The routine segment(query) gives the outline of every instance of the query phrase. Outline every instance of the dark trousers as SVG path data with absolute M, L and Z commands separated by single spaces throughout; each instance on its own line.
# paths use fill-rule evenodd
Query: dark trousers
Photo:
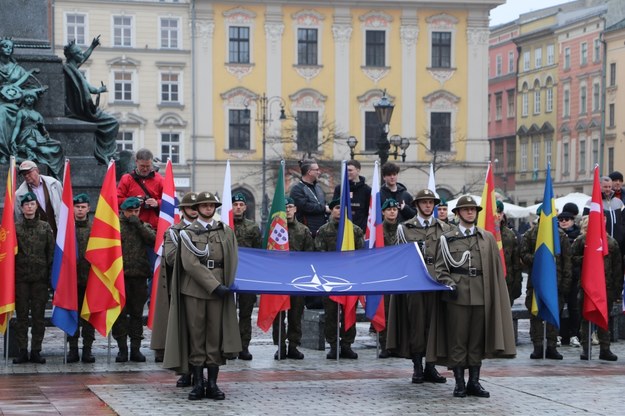
M 337 341 L 337 322 L 338 308 L 340 305 L 327 297 L 323 298 L 325 314 L 325 336 L 326 340 L 331 346 L 335 346 Z M 344 327 L 344 319 L 341 320 L 340 339 L 340 345 L 350 346 L 354 342 L 356 334 L 356 329 L 355 325 L 346 331 Z
M 450 363 L 448 367 L 457 367 L 480 366 L 484 356 L 485 316 L 484 305 L 475 306 L 459 305 L 449 302 L 446 303 L 447 315 L 447 331 L 448 353 Z
M 272 333 L 274 345 L 278 345 L 285 346 L 286 340 L 287 338 L 289 341 L 289 345 L 295 347 L 301 345 L 302 331 L 302 318 L 304 310 L 304 297 L 300 296 L 290 296 L 290 309 L 286 313 L 286 320 L 288 323 L 288 330 L 286 326 L 284 317 L 285 313 L 284 310 L 278 314 L 274 320 Z M 279 343 L 279 325 L 281 325 L 281 338 Z
M 41 351 L 43 338 L 45 331 L 45 307 L 48 300 L 48 282 L 15 282 L 15 304 L 16 320 L 15 331 L 17 343 L 20 350 L 27 349 L 28 345 L 28 324 L 29 312 L 32 319 L 31 340 L 31 351 Z
M 78 348 L 78 340 L 81 333 L 83 338 L 83 347 L 91 347 L 93 343 L 95 338 L 95 334 L 94 327 L 87 321 L 79 317 L 78 326 L 75 334 L 71 336 L 68 336 L 68 340 L 70 348 Z M 80 316 L 84 299 L 84 295 L 86 290 L 86 285 L 78 285 L 78 313 Z
M 243 348 L 248 348 L 250 343 L 252 334 L 251 319 L 253 309 L 257 299 L 256 294 L 238 294 L 239 314 L 239 329 Z
M 119 342 L 125 342 L 126 338 L 130 337 L 131 348 L 139 348 L 143 337 L 143 309 L 147 299 L 147 279 L 136 278 L 132 277 L 125 280 L 126 300 L 125 306 L 122 310 L 120 315 L 112 327 L 112 335 Z

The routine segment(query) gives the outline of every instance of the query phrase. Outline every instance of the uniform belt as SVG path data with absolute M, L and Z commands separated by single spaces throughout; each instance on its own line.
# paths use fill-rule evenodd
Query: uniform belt
M 450 269 L 450 273 L 465 275 L 472 277 L 481 276 L 482 274 L 482 270 L 480 269 L 473 268 L 451 267 Z
M 223 262 L 216 262 L 212 260 L 208 259 L 210 260 L 207 260 L 207 264 L 206 265 L 208 269 L 221 268 L 225 267 Z

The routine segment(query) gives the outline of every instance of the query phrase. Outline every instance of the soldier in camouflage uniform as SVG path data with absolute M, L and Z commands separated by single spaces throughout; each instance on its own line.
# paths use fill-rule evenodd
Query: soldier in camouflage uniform
M 436 383 L 446 383 L 446 378 L 440 375 L 436 369 L 434 363 L 427 362 L 424 369 L 423 362 L 426 352 L 429 330 L 434 311 L 438 303 L 439 296 L 437 292 L 420 292 L 401 295 L 392 295 L 390 303 L 387 348 L 393 352 L 404 358 L 411 358 L 413 363 L 413 370 L 412 383 L 420 384 L 426 381 Z M 433 216 L 434 208 L 441 201 L 432 191 L 426 188 L 418 192 L 413 202 L 418 214 L 411 219 L 400 224 L 398 228 L 398 243 L 404 243 L 417 242 L 421 250 L 429 274 L 435 276 L 435 262 L 437 242 L 442 234 L 451 230 L 452 226 L 441 221 Z
M 621 303 L 621 299 L 623 288 L 622 261 L 618 242 L 607 234 L 608 244 L 608 256 L 603 256 L 608 312 L 609 314 L 615 302 Z M 585 242 L 588 225 L 588 215 L 582 220 L 581 227 L 581 234 L 573 243 L 571 248 L 573 264 L 581 270 L 583 262 Z M 617 361 L 618 357 L 610 351 L 610 331 L 597 326 L 597 330 L 600 346 L 600 350 L 599 359 L 609 361 Z M 580 360 L 588 360 L 588 337 L 589 325 L 587 320 L 582 319 L 581 324 L 581 331 L 583 352 L 580 356 Z M 582 309 L 584 298 L 584 291 L 580 289 L 580 309 Z
M 389 197 L 382 205 L 383 226 L 384 246 L 391 246 L 397 244 L 397 230 L 398 226 L 399 204 L 395 199 Z M 386 347 L 387 329 L 385 326 L 385 329 L 379 332 L 380 349 L 379 358 L 386 358 L 390 357 L 390 354 Z M 388 317 L 390 301 L 390 295 L 384 295 L 384 308 L 386 324 L 388 325 Z
M 135 197 L 131 197 L 126 199 L 121 206 L 122 212 L 120 216 L 120 233 L 121 237 L 126 299 L 126 304 L 112 328 L 112 335 L 117 341 L 119 350 L 115 362 L 125 362 L 129 360 L 127 338 L 130 337 L 130 360 L 136 362 L 145 362 L 146 358 L 140 351 L 141 340 L 143 339 L 143 310 L 147 297 L 147 281 L 152 275 L 152 267 L 148 254 L 148 250 L 152 250 L 154 246 L 156 233 L 150 225 L 141 221 L 139 217 L 141 200 Z
M 340 199 L 334 199 L 329 205 L 331 212 L 329 221 L 320 227 L 315 238 L 315 250 L 320 252 L 331 251 L 337 251 L 336 247 L 338 235 L 338 229 L 341 212 Z M 336 359 L 337 355 L 337 326 L 338 304 L 326 296 L 323 299 L 325 314 L 325 336 L 326 340 L 330 345 L 330 350 L 325 358 L 330 359 Z M 344 319 L 341 326 L 340 339 L 340 357 L 350 359 L 358 359 L 358 354 L 352 350 L 351 345 L 355 341 L 356 329 L 355 325 L 347 330 L 344 329 Z M 364 246 L 364 233 L 360 227 L 353 225 L 354 233 L 355 249 L 362 249 Z
M 290 296 L 290 308 L 287 313 L 288 330 L 286 329 L 283 312 L 279 313 L 274 320 L 272 333 L 273 337 L 274 345 L 280 345 L 279 349 L 274 355 L 274 359 L 282 359 L 286 358 L 295 359 L 303 359 L 305 355 L 296 348 L 301 345 L 302 331 L 302 327 L 301 323 L 304 310 L 304 296 Z M 314 242 L 312 235 L 308 227 L 299 222 L 296 217 L 297 208 L 292 197 L 286 197 L 285 201 L 289 243 L 289 251 L 315 251 Z M 286 344 L 286 338 L 289 341 L 288 352 Z M 280 331 L 282 338 L 278 341 Z M 281 331 L 278 330 L 281 324 Z
M 522 293 L 522 277 L 519 248 L 519 243 L 515 233 L 507 225 L 507 221 L 504 212 L 504 206 L 502 201 L 496 200 L 498 218 L 503 248 L 504 252 L 505 264 L 506 282 L 511 306 L 514 302 L 514 300 L 520 297 Z
M 79 255 L 77 263 L 78 303 L 78 311 L 81 311 L 87 284 L 89 272 L 91 265 L 85 258 L 85 254 L 89 237 L 91 231 L 92 223 L 89 218 L 90 204 L 90 200 L 88 194 L 80 194 L 75 196 L 73 200 L 77 250 Z M 95 362 L 95 358 L 92 353 L 92 346 L 95 336 L 95 332 L 93 326 L 86 320 L 79 318 L 79 326 L 74 335 L 68 337 L 70 349 L 67 358 L 67 362 L 71 363 L 79 361 L 78 344 L 78 338 L 82 332 L 83 341 L 82 362 L 87 363 L 91 363 Z
M 556 327 L 549 323 L 546 324 L 546 331 L 547 345 L 545 354 L 543 358 L 543 341 L 544 335 L 543 322 L 539 317 L 532 315 L 530 318 L 530 336 L 535 349 L 530 356 L 531 359 L 540 359 L 544 358 L 560 360 L 564 357 L 557 351 L 556 346 L 558 331 Z M 558 227 L 560 243 L 560 254 L 556 256 L 557 283 L 560 312 L 564 304 L 564 294 L 568 293 L 570 286 L 572 277 L 571 248 L 569 241 L 565 233 Z M 532 274 L 532 269 L 538 233 L 539 223 L 526 232 L 523 236 L 520 247 L 520 255 L 522 263 L 528 270 L 528 278 L 525 305 L 531 311 L 533 293 Z M 540 215 L 542 204 L 537 211 L 537 215 Z
M 29 311 L 32 318 L 30 362 L 43 364 L 47 361 L 40 355 L 45 329 L 44 314 L 49 295 L 48 295 L 55 244 L 52 229 L 48 223 L 37 219 L 38 204 L 36 195 L 29 191 L 20 198 L 20 203 L 24 221 L 16 224 L 16 231 L 18 250 L 15 260 L 15 304 L 16 320 L 15 331 L 19 352 L 18 356 L 12 361 L 16 364 L 24 363 L 29 360 L 27 347 L 28 343 L 28 323 Z
M 245 218 L 245 212 L 247 208 L 245 195 L 241 193 L 237 193 L 232 196 L 232 205 L 234 221 L 233 227 L 238 245 L 239 247 L 258 248 L 262 248 L 262 240 L 259 226 L 253 221 Z M 257 300 L 256 294 L 242 294 L 237 294 L 239 309 L 239 328 L 241 337 L 242 349 L 238 356 L 239 359 L 246 360 L 252 360 L 253 356 L 249 351 L 249 346 L 252 334 L 252 329 L 251 318 L 254 306 Z

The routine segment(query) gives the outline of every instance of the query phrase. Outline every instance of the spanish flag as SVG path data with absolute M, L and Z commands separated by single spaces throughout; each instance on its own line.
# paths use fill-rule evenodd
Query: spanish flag
M 499 251 L 501 262 L 504 272 L 504 277 L 506 274 L 505 256 L 501 236 L 501 224 L 497 220 L 496 199 L 493 173 L 492 169 L 492 165 L 489 161 L 485 183 L 481 199 L 481 206 L 484 212 L 478 218 L 477 226 L 492 233 L 495 237 Z
M 0 333 L 5 334 L 7 325 L 15 309 L 15 258 L 18 249 L 16 236 L 14 215 L 15 181 L 15 158 L 11 157 L 7 178 L 2 219 L 0 226 Z
M 117 193 L 115 179 L 115 163 L 111 161 L 108 168 L 101 191 L 86 252 L 85 257 L 91 264 L 81 315 L 82 318 L 90 322 L 101 335 L 107 336 L 125 304 L 125 292 L 122 255 Z

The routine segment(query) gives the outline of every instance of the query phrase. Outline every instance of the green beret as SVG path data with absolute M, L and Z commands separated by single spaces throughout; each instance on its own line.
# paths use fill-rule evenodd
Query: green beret
M 291 205 L 295 205 L 294 199 L 288 196 L 286 196 L 285 199 L 285 206 Z
M 504 210 L 504 205 L 502 201 L 498 200 L 496 200 L 496 207 L 497 213 L 502 213 Z
M 73 204 L 81 204 L 85 203 L 89 204 L 90 203 L 90 199 L 88 195 L 84 193 L 82 193 L 75 196 L 74 196 L 73 200 Z
M 135 197 L 128 197 L 121 205 L 121 209 L 123 210 L 140 208 L 141 204 L 141 200 L 139 198 Z
M 24 205 L 25 203 L 33 201 L 37 201 L 37 199 L 36 195 L 32 192 L 29 192 L 27 193 L 21 197 L 20 204 L 20 206 Z
M 329 204 L 329 208 L 332 209 L 336 206 L 339 205 L 340 205 L 340 198 L 335 198 L 337 199 L 333 199 Z
M 236 202 L 239 201 L 245 203 L 246 203 L 246 198 L 244 194 L 240 192 L 236 193 L 232 196 L 232 202 Z
M 383 211 L 388 208 L 399 208 L 399 204 L 396 200 L 392 198 L 388 198 L 383 204 L 381 208 Z
M 447 201 L 445 200 L 447 199 L 441 198 L 441 202 L 437 205 L 439 206 L 443 206 L 447 207 L 448 205 Z

